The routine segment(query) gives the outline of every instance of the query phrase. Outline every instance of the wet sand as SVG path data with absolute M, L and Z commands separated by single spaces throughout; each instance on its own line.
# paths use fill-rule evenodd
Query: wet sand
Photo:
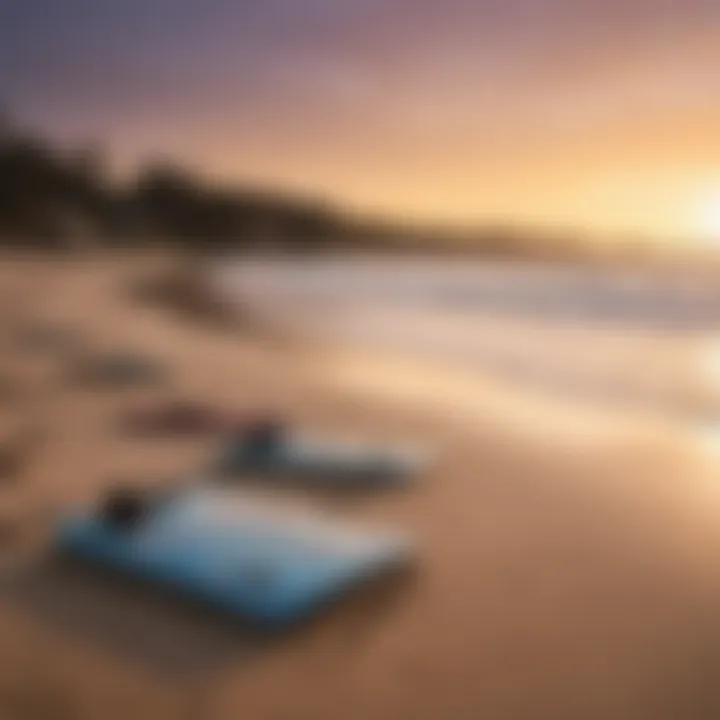
M 337 606 L 326 616 L 285 638 L 257 641 L 219 620 L 160 596 L 48 567 L 44 544 L 53 515 L 90 499 L 116 477 L 139 476 L 151 482 L 202 468 L 213 454 L 212 442 L 133 442 L 112 432 L 112 419 L 132 396 L 71 391 L 59 381 L 59 359 L 20 360 L 4 352 L 5 372 L 21 373 L 37 395 L 2 410 L 4 426 L 32 420 L 46 427 L 50 436 L 19 481 L 0 487 L 0 513 L 11 527 L 0 609 L 0 693 L 7 718 L 166 718 L 334 720 L 612 719 L 715 718 L 720 711 L 720 693 L 714 675 L 720 656 L 720 526 L 720 484 L 715 457 L 703 453 L 680 428 L 638 417 L 588 412 L 530 401 L 459 373 L 442 375 L 398 361 L 203 327 L 159 308 L 135 304 L 123 290 L 137 260 L 117 259 L 25 264 L 6 259 L 0 268 L 3 292 L 35 299 L 24 311 L 77 326 L 94 348 L 131 347 L 162 357 L 185 393 L 244 405 L 271 404 L 307 427 L 374 439 L 420 442 L 438 451 L 436 461 L 411 491 L 355 498 L 301 497 L 349 518 L 407 528 L 416 538 L 420 559 L 416 573 Z

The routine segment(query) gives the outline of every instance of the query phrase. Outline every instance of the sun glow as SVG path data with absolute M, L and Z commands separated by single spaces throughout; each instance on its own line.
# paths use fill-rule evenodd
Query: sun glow
M 705 195 L 699 204 L 697 227 L 703 238 L 708 243 L 720 247 L 720 184 Z

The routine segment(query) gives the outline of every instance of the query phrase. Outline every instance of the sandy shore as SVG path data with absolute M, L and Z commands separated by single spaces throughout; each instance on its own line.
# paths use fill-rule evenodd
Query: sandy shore
M 133 348 L 159 356 L 173 369 L 174 383 L 185 392 L 230 404 L 275 406 L 305 426 L 374 439 L 420 442 L 438 451 L 436 463 L 409 492 L 351 499 L 297 498 L 330 506 L 339 515 L 408 529 L 415 535 L 422 561 L 415 575 L 340 606 L 327 617 L 285 639 L 262 643 L 189 609 L 48 569 L 44 556 L 51 519 L 64 509 L 92 498 L 114 478 L 129 476 L 155 480 L 202 468 L 214 450 L 207 442 L 132 442 L 112 432 L 112 418 L 131 397 L 68 390 L 58 379 L 63 365 L 59 358 L 26 359 L 3 352 L 4 372 L 26 383 L 29 397 L 3 406 L 2 428 L 29 421 L 43 425 L 49 437 L 20 479 L 0 488 L 0 518 L 6 526 L 7 564 L 0 607 L 0 696 L 2 718 L 176 718 L 306 720 L 644 719 L 715 718 L 720 711 L 720 694 L 713 674 L 720 658 L 720 527 L 720 488 L 714 461 L 673 428 L 608 416 L 583 416 L 500 394 L 488 384 L 396 362 L 208 328 L 132 300 L 125 290 L 138 262 L 119 258 L 60 262 L 1 261 L 2 323 L 19 313 L 72 324 L 93 348 Z

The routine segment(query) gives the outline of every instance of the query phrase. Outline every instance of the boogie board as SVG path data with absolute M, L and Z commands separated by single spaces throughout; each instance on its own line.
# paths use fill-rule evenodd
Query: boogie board
M 56 544 L 61 551 L 167 587 L 220 609 L 265 626 L 283 626 L 302 619 L 338 596 L 387 571 L 403 567 L 411 561 L 410 545 L 402 536 L 359 530 L 309 513 L 272 508 L 260 501 L 226 489 L 213 487 L 190 487 L 156 497 L 135 518 L 106 515 L 99 508 L 62 519 L 57 531 Z
M 234 440 L 225 446 L 215 470 L 222 476 L 240 476 L 247 475 L 282 478 L 336 487 L 373 486 L 392 486 L 402 484 L 414 473 L 422 470 L 426 460 L 424 454 L 410 450 L 367 446 L 355 443 L 299 437 L 289 437 L 281 439 L 276 445 L 259 450 L 250 443 Z

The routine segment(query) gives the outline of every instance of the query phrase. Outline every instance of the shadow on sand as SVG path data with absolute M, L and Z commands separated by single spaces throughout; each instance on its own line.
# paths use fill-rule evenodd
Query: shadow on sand
M 250 625 L 233 616 L 223 614 L 144 582 L 138 582 L 91 564 L 62 556 L 55 556 L 15 571 L 2 582 L 2 601 L 15 605 L 46 627 L 64 635 L 74 642 L 89 643 L 121 660 L 143 668 L 164 682 L 200 681 L 227 668 L 255 660 L 267 649 L 299 642 L 322 627 L 341 636 L 345 642 L 363 642 L 399 611 L 400 606 L 418 580 L 417 567 L 386 576 L 331 603 L 305 622 L 278 632 Z

